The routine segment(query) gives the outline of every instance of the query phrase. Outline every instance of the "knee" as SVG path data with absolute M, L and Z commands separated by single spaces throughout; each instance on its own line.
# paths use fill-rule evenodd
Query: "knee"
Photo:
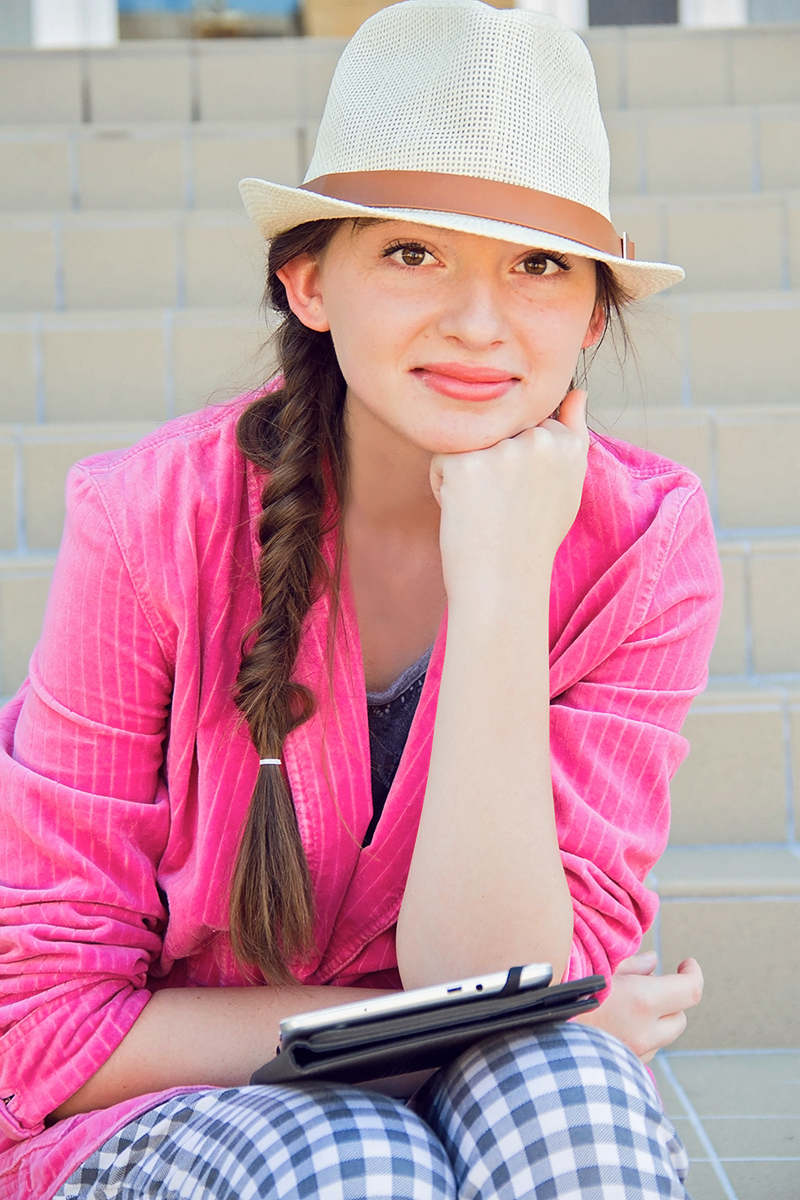
M 518 1033 L 494 1037 L 479 1043 L 452 1063 L 436 1082 L 454 1108 L 490 1103 L 491 1093 L 525 1092 L 532 1097 L 555 1093 L 566 1095 L 578 1091 L 587 1096 L 613 1100 L 617 1104 L 660 1108 L 659 1098 L 649 1074 L 632 1052 L 614 1037 L 593 1027 L 570 1022 L 540 1028 L 536 1033 Z
M 455 1200 L 455 1187 L 451 1167 L 443 1146 L 428 1124 L 399 1101 L 361 1089 L 320 1084 L 300 1088 L 272 1089 L 271 1105 L 277 1103 L 282 1110 L 279 1120 L 281 1145 L 291 1158 L 295 1146 L 298 1159 L 328 1164 L 325 1169 L 312 1167 L 312 1176 L 320 1183 L 332 1175 L 344 1196 L 366 1195 L 394 1200 Z M 276 1114 L 273 1110 L 268 1123 L 274 1130 Z
M 417 1103 L 447 1150 L 462 1194 L 494 1200 L 533 1195 L 597 1196 L 686 1197 L 681 1181 L 686 1168 L 686 1156 L 672 1126 L 663 1115 L 655 1088 L 639 1061 L 623 1044 L 600 1030 L 570 1023 L 538 1029 L 536 1034 L 502 1035 L 477 1044 L 431 1080 Z

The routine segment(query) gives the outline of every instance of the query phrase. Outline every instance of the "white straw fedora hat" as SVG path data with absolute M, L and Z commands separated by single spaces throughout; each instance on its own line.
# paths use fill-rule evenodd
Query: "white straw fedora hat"
M 431 225 L 605 261 L 631 298 L 645 298 L 683 279 L 683 271 L 674 265 L 635 261 L 632 241 L 616 233 L 609 216 L 609 153 L 590 54 L 578 36 L 554 18 L 522 9 L 496 9 L 480 0 L 408 0 L 379 11 L 362 25 L 343 52 L 333 78 L 314 153 L 304 183 L 297 189 L 249 177 L 238 185 L 248 212 L 267 240 L 310 220 L 350 217 L 382 217 Z

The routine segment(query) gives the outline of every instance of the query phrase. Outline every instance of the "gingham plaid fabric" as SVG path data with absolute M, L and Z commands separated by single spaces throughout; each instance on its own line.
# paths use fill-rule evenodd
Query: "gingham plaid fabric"
M 537 1036 L 502 1037 L 485 1041 L 460 1057 L 425 1089 L 414 1105 L 442 1142 L 452 1164 L 460 1200 L 534 1197 L 538 1200 L 652 1200 L 665 1197 L 687 1200 L 683 1181 L 688 1170 L 688 1158 L 679 1137 L 664 1114 L 652 1080 L 633 1053 L 613 1037 L 591 1027 L 573 1023 L 549 1027 Z
M 239 1200 L 317 1197 L 321 1200 L 456 1200 L 452 1174 L 444 1150 L 426 1124 L 400 1102 L 346 1086 L 311 1085 L 301 1088 L 277 1086 L 236 1088 L 175 1098 L 124 1127 L 88 1159 L 57 1192 L 57 1200 Z
M 684 1149 L 661 1109 L 653 1086 L 637 1059 L 616 1040 L 585 1026 L 567 1025 L 530 1037 L 498 1038 L 481 1044 L 432 1079 L 410 1108 L 380 1095 L 345 1086 L 243 1087 L 179 1097 L 141 1116 L 105 1143 L 62 1186 L 54 1200 L 236 1200 L 318 1197 L 324 1200 L 542 1200 L 650 1200 L 660 1196 L 688 1200 L 682 1182 L 688 1164 Z

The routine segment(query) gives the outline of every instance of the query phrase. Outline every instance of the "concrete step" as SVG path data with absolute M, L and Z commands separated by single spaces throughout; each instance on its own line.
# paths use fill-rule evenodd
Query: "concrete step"
M 34 214 L 0 219 L 0 309 L 113 309 L 163 307 L 257 305 L 263 290 L 264 242 L 245 213 L 204 211 L 192 212 Z
M 0 128 L 0 210 L 98 210 L 110 209 L 231 208 L 239 215 L 243 206 L 237 188 L 238 179 L 251 175 L 294 186 L 302 180 L 317 123 L 276 122 L 221 124 L 96 124 L 44 129 L 37 127 Z
M 780 677 L 766 676 L 727 681 L 713 676 L 707 690 L 694 702 L 683 731 L 691 744 L 691 752 L 678 771 L 672 785 L 673 817 L 670 844 L 676 846 L 795 844 L 800 823 L 800 670 Z
M 718 1050 L 682 1049 L 681 1042 L 661 1053 L 650 1063 L 664 1107 L 686 1147 L 691 1164 L 687 1183 L 693 1200 L 797 1200 L 800 1156 L 796 1139 L 800 1114 L 800 1053 L 797 1049 L 727 1048 Z
M 731 407 L 800 402 L 800 290 L 782 291 L 678 292 L 673 288 L 669 292 L 632 306 L 624 312 L 632 346 L 627 354 L 618 333 L 610 332 L 590 368 L 589 381 L 591 408 L 605 419 L 616 420 L 622 412 L 641 414 L 655 410 L 709 406 Z
M 138 121 L 217 121 L 309 118 L 320 116 L 331 75 L 345 42 L 340 39 L 305 38 L 125 42 L 111 49 L 49 51 L 5 50 L 0 53 L 0 111 L 6 124 Z M 800 26 L 767 25 L 724 30 L 689 30 L 675 27 L 597 28 L 585 31 L 585 39 L 594 58 L 601 101 L 606 109 L 767 103 L 782 104 L 800 101 Z
M 230 207 L 239 213 L 242 204 L 236 186 L 239 178 L 254 176 L 296 186 L 304 175 L 318 127 L 317 121 L 289 121 L 121 124 L 100 123 L 44 128 L 37 126 L 0 127 L 0 210 L 60 209 L 66 210 Z M 611 147 L 612 190 L 619 194 L 757 193 L 800 186 L 800 104 L 610 111 L 605 115 Z
M 0 704 L 13 693 L 25 678 L 31 652 L 39 637 L 54 564 L 54 555 L 31 555 L 18 559 L 0 559 Z
M 662 901 L 653 936 L 665 970 L 673 971 L 683 958 L 694 955 L 702 965 L 707 983 L 702 1004 L 689 1016 L 689 1028 L 677 1045 L 680 1053 L 694 1049 L 793 1048 L 800 1046 L 800 1023 L 797 1019 L 797 996 L 800 983 L 800 940 L 796 934 L 800 917 L 800 856 L 795 848 L 777 846 L 753 848 L 669 849 L 659 863 L 653 876 Z
M 718 533 L 725 539 L 747 538 L 756 533 L 771 536 L 800 536 L 800 404 L 684 409 L 627 409 L 610 421 L 595 417 L 592 423 L 598 433 L 619 437 L 689 466 L 703 480 Z
M 225 308 L 156 309 L 0 315 L 0 423 L 150 421 L 154 424 L 195 409 L 219 395 L 234 395 L 266 380 L 274 367 L 270 349 L 260 350 L 270 333 L 254 305 L 247 309 Z
M 125 42 L 107 49 L 49 51 L 11 50 L 0 51 L 0 112 L 6 124 L 73 124 L 77 123 L 298 120 L 321 115 L 334 67 L 345 43 L 342 39 L 253 39 Z M 795 99 L 794 95 L 780 96 L 778 103 Z
M 795 105 L 731 105 L 722 107 L 692 107 L 606 111 L 605 116 L 611 150 L 612 192 L 646 194 L 746 192 L 800 187 L 800 109 Z
M 243 210 L 185 210 L 58 212 L 0 214 L 0 311 L 52 309 L 212 306 L 258 304 L 263 286 L 264 243 Z M 671 295 L 708 291 L 773 292 L 800 288 L 800 191 L 741 196 L 617 197 L 613 210 L 617 227 L 635 238 L 638 258 L 677 262 L 686 268 L 687 278 Z
M 626 230 L 635 243 L 637 259 L 678 263 L 686 270 L 686 280 L 674 289 L 676 293 L 691 291 L 788 289 L 800 281 L 800 194 L 790 190 L 756 194 L 618 196 L 612 197 L 612 217 L 619 232 Z
M 796 68 L 800 46 L 800 24 L 740 27 L 735 29 L 690 29 L 673 26 L 648 26 L 589 28 L 582 33 L 594 60 L 601 102 L 605 108 L 674 107 L 762 103 L 786 103 L 800 98 L 800 82 Z
M 247 388 L 261 382 L 273 364 L 269 352 L 257 354 L 269 331 L 257 309 L 263 248 L 251 239 L 246 223 L 237 229 L 237 240 L 224 238 L 225 228 L 198 224 L 183 241 L 180 288 L 209 307 L 144 307 L 0 313 L 0 422 L 164 419 L 201 405 L 220 386 Z M 800 290 L 792 292 L 667 295 L 632 307 L 626 314 L 633 349 L 626 355 L 618 337 L 608 336 L 588 375 L 590 407 L 599 429 L 640 440 L 645 423 L 658 440 L 653 447 L 694 467 L 714 490 L 709 459 L 714 452 L 710 432 L 694 434 L 692 428 L 708 426 L 707 416 L 693 417 L 696 409 L 719 408 L 719 420 L 757 420 L 760 408 L 771 420 L 777 408 L 800 404 Z M 243 307 L 215 307 L 214 297 L 237 289 L 251 294 Z M 764 523 L 737 515 L 735 499 L 720 517 L 731 528 Z M 96 291 L 112 291 L 96 261 L 93 279 Z M 110 230 L 106 264 L 112 268 L 116 231 Z M 780 527 L 798 523 L 786 517 L 767 522 Z M 119 285 L 134 292 L 134 284 L 122 276 Z M 80 287 L 90 291 L 91 279 L 84 273 Z M 125 259 L 135 271 L 135 259 L 127 253 Z

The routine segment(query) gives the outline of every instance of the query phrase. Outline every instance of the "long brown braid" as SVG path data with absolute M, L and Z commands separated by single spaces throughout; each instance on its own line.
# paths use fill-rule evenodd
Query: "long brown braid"
M 236 703 L 246 719 L 259 757 L 280 758 L 285 737 L 313 714 L 316 699 L 307 688 L 291 680 L 305 617 L 323 587 L 332 589 L 334 613 L 338 605 L 338 581 L 325 564 L 320 548 L 328 512 L 334 524 L 345 500 L 346 458 L 343 415 L 346 387 L 329 333 L 310 330 L 292 313 L 276 271 L 298 255 L 321 253 L 342 221 L 324 220 L 307 223 L 275 238 L 270 249 L 265 302 L 285 315 L 275 337 L 283 386 L 248 405 L 236 426 L 239 446 L 246 457 L 269 473 L 258 526 L 261 615 L 245 638 Z M 314 904 L 308 867 L 289 790 L 279 767 L 259 769 L 233 874 L 230 902 L 231 941 L 236 958 L 244 965 L 256 966 L 273 983 L 291 982 L 288 962 L 313 948 Z M 608 267 L 597 262 L 597 297 L 609 323 L 627 300 Z
M 245 640 L 255 639 L 241 660 L 236 703 L 246 719 L 259 756 L 281 758 L 284 738 L 314 712 L 314 697 L 308 689 L 291 681 L 304 618 L 321 589 L 332 581 L 320 550 L 326 511 L 335 520 L 344 495 L 345 469 L 343 418 L 345 386 L 329 333 L 310 330 L 291 312 L 277 270 L 302 253 L 319 254 L 341 222 L 318 221 L 295 228 L 271 243 L 265 301 L 285 315 L 275 340 L 284 385 L 246 407 L 237 425 L 238 444 L 246 457 L 269 472 L 258 525 L 261 614 Z M 290 981 L 287 961 L 308 951 L 313 944 L 313 900 L 307 861 L 302 846 L 291 796 L 279 767 L 262 767 L 259 771 L 233 875 L 230 903 L 231 937 L 234 953 L 241 962 L 256 965 L 267 979 L 277 983 Z M 330 506 L 329 488 L 332 484 L 336 503 Z

